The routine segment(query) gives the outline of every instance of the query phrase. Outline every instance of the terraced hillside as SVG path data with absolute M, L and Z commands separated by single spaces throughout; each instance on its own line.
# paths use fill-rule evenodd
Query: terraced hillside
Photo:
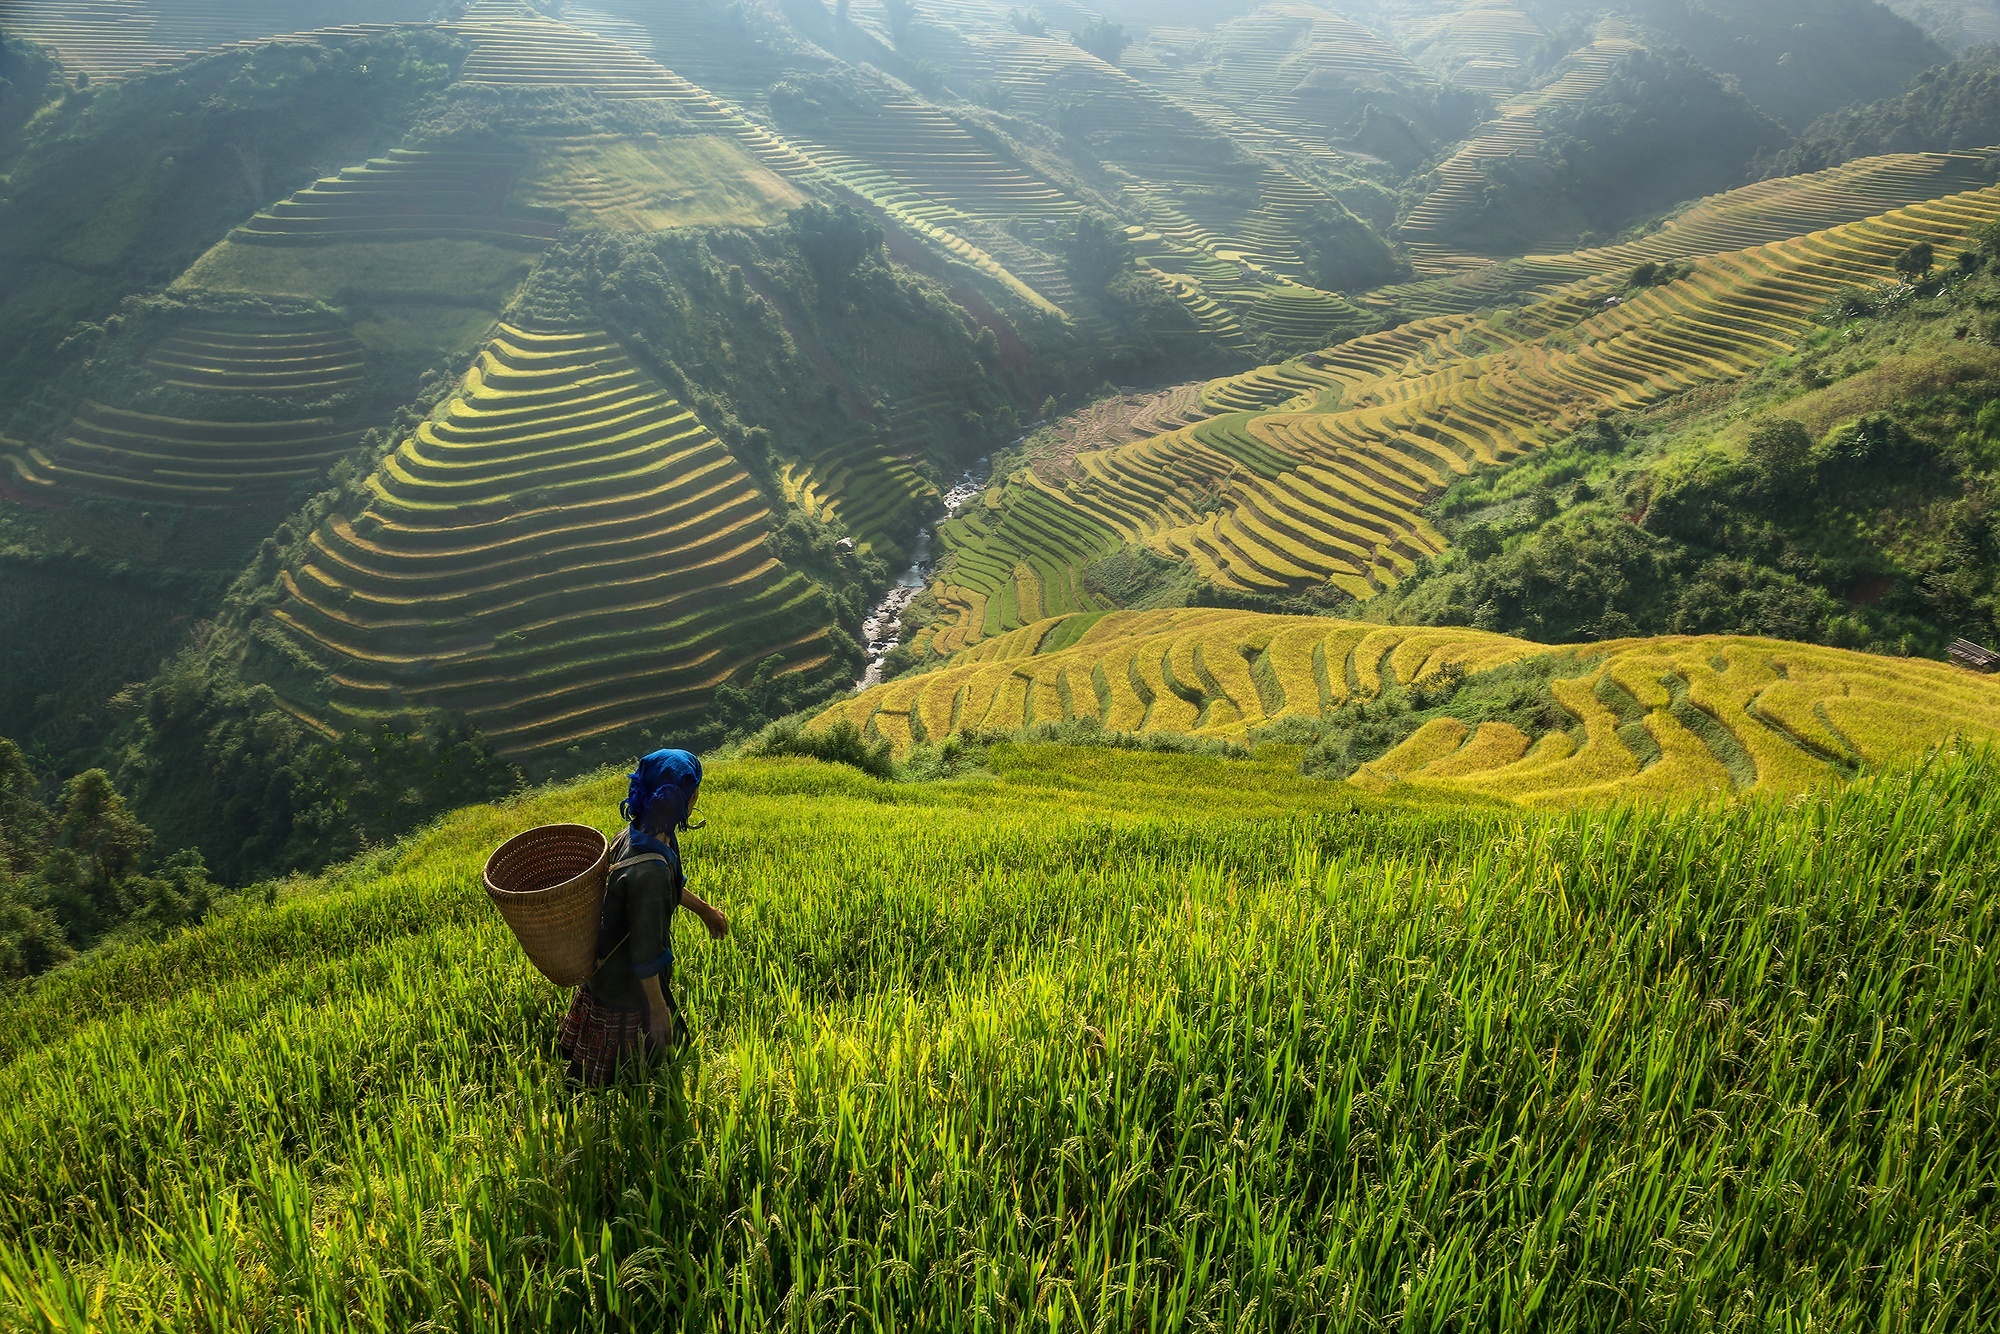
M 1436 169 L 1436 184 L 1403 222 L 1399 233 L 1419 274 L 1451 273 L 1486 262 L 1483 256 L 1468 252 L 1462 219 L 1477 206 L 1487 182 L 1482 167 L 1495 159 L 1538 154 L 1544 142 L 1543 117 L 1554 107 L 1583 101 L 1606 83 L 1616 63 L 1641 47 L 1622 35 L 1616 24 L 1607 23 L 1597 40 L 1567 57 L 1558 71 L 1560 77 L 1542 89 L 1509 100 L 1500 107 L 1499 114 Z
M 566 24 L 533 18 L 483 20 L 473 15 L 468 27 L 480 40 L 459 73 L 464 82 L 497 86 L 580 87 L 610 98 L 674 98 L 684 93 L 684 83 L 653 60 L 619 41 Z
M 886 213 L 898 223 L 1006 284 L 1032 303 L 1052 312 L 1075 313 L 1075 295 L 1063 267 L 1041 246 L 1022 242 L 1022 233 L 1045 245 L 1059 225 L 1078 211 L 1077 201 L 974 136 L 949 116 L 927 104 L 892 97 L 865 110 L 837 108 L 804 130 L 796 145 L 819 174 Z
M 1131 74 L 1057 40 L 1002 33 L 982 36 L 976 49 L 983 63 L 973 73 L 995 85 L 1012 113 L 1038 115 L 1087 147 L 1117 182 L 1129 215 L 1144 221 L 1134 240 L 1139 257 L 1191 312 L 1202 329 L 1226 345 L 1246 345 L 1245 330 L 1308 341 L 1367 326 L 1367 316 L 1336 294 L 1312 286 L 1298 235 L 1299 224 L 1316 209 L 1345 212 L 1323 186 L 1294 172 L 1270 152 L 1270 131 L 1236 126 L 1227 134 L 1210 113 L 1198 113 Z M 1347 160 L 1320 145 L 1319 176 L 1335 176 L 1328 164 Z
M 46 447 L 17 446 L 0 454 L 16 489 L 25 495 L 50 498 L 86 495 L 149 503 L 203 507 L 231 506 L 248 499 L 284 493 L 318 478 L 334 460 L 358 444 L 361 432 L 330 417 L 257 421 L 195 420 L 126 411 L 87 402 L 63 433 Z
M 1079 206 L 1046 181 L 1035 178 L 1017 163 L 999 157 L 954 120 L 930 104 L 894 98 L 864 112 L 842 111 L 827 118 L 821 132 L 824 146 L 834 153 L 873 164 L 899 185 L 974 216 L 1049 221 L 1073 214 Z M 820 161 L 826 156 L 813 147 L 807 149 Z
M 1418 60 L 1458 86 L 1494 93 L 1516 92 L 1524 88 L 1529 80 L 1529 63 L 1536 49 L 1548 38 L 1541 26 L 1518 5 L 1505 0 L 1478 0 L 1442 13 L 1421 15 L 1393 25 Z
M 891 533 L 906 529 L 907 515 L 927 513 L 936 503 L 939 489 L 912 460 L 919 455 L 915 447 L 890 443 L 869 431 L 858 431 L 825 449 L 780 464 L 777 478 L 786 500 L 808 514 L 837 521 L 863 546 L 893 558 L 906 554 Z
M 558 228 L 548 220 L 512 215 L 504 208 L 513 179 L 523 162 L 519 154 L 507 151 L 400 149 L 327 177 L 258 213 L 231 235 L 237 242 L 277 244 L 346 239 L 424 235 L 473 235 L 547 240 L 554 237 Z
M 1410 316 L 1464 312 L 1518 298 L 1531 292 L 1592 275 L 1629 273 L 1644 263 L 1660 263 L 1752 247 L 1859 221 L 1887 211 L 1980 187 L 1990 182 L 2000 151 L 1894 154 L 1861 159 L 1815 173 L 1767 180 L 1690 203 L 1638 241 L 1554 255 L 1534 255 L 1472 267 L 1444 276 L 1379 289 L 1363 298 L 1364 304 Z
M 524 87 L 584 86 L 606 97 L 660 99 L 750 154 L 773 173 L 853 195 L 952 259 L 968 264 L 1046 312 L 1082 318 L 1097 338 L 1113 333 L 1077 298 L 1060 258 L 1062 227 L 1079 209 L 1079 201 L 933 104 L 888 91 L 865 106 L 832 106 L 778 134 L 625 44 L 549 19 L 475 14 L 460 26 L 478 42 L 461 75 L 467 84 Z M 1211 191 L 1226 182 L 1183 158 L 1173 168 L 1134 178 L 1131 202 L 1154 223 L 1139 244 L 1160 283 L 1187 305 L 1201 328 L 1222 343 L 1247 345 L 1245 329 L 1305 344 L 1369 325 L 1372 317 L 1335 295 L 1306 285 L 1293 227 L 1312 208 L 1338 206 L 1314 187 L 1274 167 L 1239 161 L 1248 203 L 1201 222 L 1175 205 L 1190 183 Z M 1052 90 L 1051 71 L 1107 81 L 1140 115 L 1210 139 L 1226 155 L 1233 150 L 1183 108 L 1068 43 L 985 34 L 977 47 L 1003 84 L 1019 86 L 1021 109 L 1035 109 L 1059 95 L 1069 107 L 1073 90 Z M 590 164 L 588 146 L 576 143 L 541 158 L 516 190 L 516 200 L 613 225 L 667 221 L 637 216 L 631 186 L 605 184 L 654 174 L 646 163 Z M 757 220 L 757 198 L 775 198 L 774 188 L 734 190 L 735 203 Z M 705 179 L 697 164 L 675 162 L 671 174 L 682 180 Z
M 412 0 L 10 0 L 0 11 L 0 29 L 29 39 L 55 52 L 66 68 L 99 79 L 124 77 L 145 68 L 179 61 L 191 53 L 256 38 L 336 25 L 428 18 L 425 6 Z
M 774 43 L 775 31 L 742 23 L 742 12 L 696 0 L 597 0 L 590 4 L 566 3 L 561 10 L 562 19 L 574 26 L 613 41 L 670 66 L 675 73 L 740 105 L 760 97 L 784 65 L 791 43 Z
M 1165 91 L 1205 115 L 1216 116 L 1228 131 L 1283 158 L 1302 153 L 1345 167 L 1342 152 L 1330 144 L 1346 138 L 1368 100 L 1430 94 L 1437 80 L 1371 30 L 1319 7 L 1281 2 L 1259 7 L 1251 14 L 1222 25 L 1205 45 L 1206 63 L 1165 70 L 1153 75 Z
M 42 446 L 0 446 L 0 459 L 17 491 L 41 499 L 64 499 L 79 495 L 208 508 L 278 499 L 317 480 L 335 460 L 358 444 L 362 432 L 353 403 L 367 376 L 365 351 L 345 322 L 320 314 L 224 318 L 196 316 L 174 327 L 147 352 L 142 363 L 161 385 L 199 400 L 214 415 L 195 418 L 86 402 L 65 429 Z
M 336 321 L 309 317 L 302 319 L 195 321 L 173 332 L 148 355 L 146 363 L 168 386 L 208 394 L 321 398 L 359 385 L 364 378 L 363 349 L 346 325 Z
M 1446 678 L 1539 662 L 1559 721 L 1531 731 L 1446 702 L 1386 753 L 1359 767 L 1347 781 L 1372 789 L 1432 789 L 1539 805 L 1748 793 L 1787 795 L 1870 768 L 1907 764 L 1956 735 L 1984 743 L 2000 736 L 2000 682 L 1942 664 L 1735 636 L 1620 641 L 1565 651 L 1467 629 L 1416 629 L 1222 610 L 1072 615 L 1041 621 L 970 650 L 939 670 L 881 685 L 826 709 L 813 726 L 847 720 L 902 749 L 954 733 L 1084 720 L 1114 732 L 1182 734 L 1243 741 L 1273 727 L 1281 738 L 1333 718 L 1341 707 L 1419 685 L 1446 693 Z
M 1692 388 L 1733 380 L 1796 346 L 1825 302 L 1844 287 L 1888 279 L 1895 257 L 1919 239 L 1948 249 L 1976 225 L 2000 219 L 2000 189 L 1958 194 L 1810 235 L 1696 262 L 1688 277 L 1629 296 L 1622 281 L 1586 278 L 1497 319 L 1439 315 L 1205 388 L 1205 403 L 1244 408 L 1151 439 L 1075 457 L 1076 475 L 1049 481 L 1020 470 L 942 532 L 949 555 L 936 595 L 951 615 L 930 643 L 947 652 L 1057 612 L 1093 609 L 1086 571 L 1092 562 L 1129 543 L 1188 562 L 1205 580 L 1247 591 L 1287 592 L 1330 584 L 1361 599 L 1399 581 L 1415 562 L 1445 545 L 1419 509 L 1453 478 L 1557 440 L 1600 411 L 1638 408 Z
M 364 388 L 375 388 L 392 370 L 400 393 L 413 388 L 417 371 L 467 355 L 480 343 L 564 222 L 559 212 L 519 196 L 540 177 L 540 159 L 521 148 L 495 146 L 478 150 L 399 147 L 326 176 L 257 212 L 188 268 L 173 284 L 174 292 L 198 303 L 216 301 L 232 305 L 297 300 L 346 311 L 347 332 L 366 364 Z M 150 368 L 182 389 L 202 382 L 245 391 L 298 374 L 295 394 L 325 388 L 356 374 L 356 348 L 345 341 L 318 350 L 333 360 L 316 364 L 301 359 L 321 334 L 310 320 L 292 337 L 299 355 L 285 354 L 277 329 L 187 331 L 152 354 Z M 322 371 L 333 377 L 323 385 L 311 382 Z
M 208 401 L 208 411 L 87 402 L 66 428 L 42 443 L 0 449 L 17 493 L 56 500 L 87 496 L 211 508 L 279 499 L 317 480 L 362 435 L 372 380 L 391 366 L 397 390 L 414 383 L 414 369 L 471 349 L 560 224 L 509 205 L 509 194 L 525 157 L 516 151 L 400 149 L 325 177 L 256 213 L 194 264 L 174 286 L 187 299 L 266 303 L 294 297 L 358 308 L 366 318 L 304 315 L 191 319 L 148 350 L 143 365 L 164 387 Z
M 555 20 L 470 13 L 460 28 L 478 42 L 461 71 L 461 81 L 473 85 L 545 88 L 580 87 L 609 98 L 659 100 L 713 134 L 731 140 L 772 173 L 791 180 L 809 180 L 855 196 L 949 258 L 981 272 L 1036 307 L 1060 316 L 1062 307 L 1041 289 L 1047 286 L 1063 297 L 1061 275 L 1027 248 L 1009 245 L 1005 231 L 992 231 L 968 240 L 970 215 L 899 180 L 894 173 L 826 146 L 812 153 L 745 114 L 741 108 L 692 83 L 624 43 Z M 950 120 L 929 109 L 913 105 L 915 133 L 953 133 Z M 996 179 L 982 166 L 969 178 L 942 163 L 939 169 L 976 197 Z M 997 257 L 989 247 L 999 246 L 1009 253 Z M 1036 186 L 1028 194 L 1043 200 Z
M 677 715 L 705 703 L 714 687 L 776 655 L 787 672 L 818 668 L 832 655 L 823 600 L 805 579 L 783 569 L 765 547 L 770 512 L 743 469 L 703 425 L 600 333 L 538 333 L 508 326 L 488 345 L 449 407 L 402 444 L 368 482 L 375 500 L 353 522 L 336 518 L 314 535 L 304 564 L 284 576 L 288 597 L 270 613 L 274 627 L 332 671 L 331 696 L 292 702 L 328 725 L 360 724 L 410 703 L 463 711 L 508 755 L 529 756 Z
M 806 199 L 796 186 L 755 159 L 738 141 L 726 135 L 645 136 L 633 137 L 605 134 L 527 139 L 530 160 L 515 184 L 515 199 L 526 208 L 560 213 L 572 221 L 633 232 L 702 226 L 763 226 L 775 222 Z

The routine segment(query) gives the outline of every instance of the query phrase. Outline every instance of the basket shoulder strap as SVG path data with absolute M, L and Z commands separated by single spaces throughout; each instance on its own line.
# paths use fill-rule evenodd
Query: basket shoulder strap
M 630 867 L 650 862 L 668 864 L 668 859 L 659 852 L 643 851 L 635 854 L 621 856 L 611 864 L 606 873 L 607 890 L 610 877 L 618 872 Z M 609 896 L 607 892 L 605 904 L 600 908 L 600 924 L 596 960 L 599 965 L 617 949 L 629 935 L 629 930 L 607 945 L 604 939 L 607 932 L 602 913 L 609 905 Z M 628 837 L 622 834 L 612 847 L 613 854 L 623 854 L 628 846 Z

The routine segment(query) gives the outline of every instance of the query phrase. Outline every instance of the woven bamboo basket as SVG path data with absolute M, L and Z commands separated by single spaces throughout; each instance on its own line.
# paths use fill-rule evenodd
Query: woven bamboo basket
M 483 875 L 485 889 L 534 965 L 558 987 L 575 987 L 594 971 L 602 902 L 607 878 L 609 843 L 600 831 L 583 825 L 562 824 L 532 828 L 506 841 L 488 858 Z

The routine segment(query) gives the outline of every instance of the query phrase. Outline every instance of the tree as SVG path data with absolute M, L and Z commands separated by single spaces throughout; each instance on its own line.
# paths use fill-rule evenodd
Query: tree
M 1123 25 L 1100 17 L 1094 17 L 1085 27 L 1073 33 L 1073 40 L 1076 45 L 1109 64 L 1116 64 L 1132 40 Z
M 1915 283 L 1927 280 L 1936 266 L 1935 249 L 1929 241 L 1919 241 L 1898 255 L 1894 263 L 1895 271 L 1908 282 Z
M 49 816 L 38 795 L 38 784 L 20 748 L 11 740 L 0 737 L 0 877 L 24 874 L 37 866 L 48 841 Z
M 1765 488 L 1778 495 L 1788 495 L 1799 489 L 1809 478 L 1813 468 L 1814 441 L 1802 423 L 1788 418 L 1762 422 L 1753 429 L 1746 443 L 1746 456 L 1759 473 Z
M 1024 36 L 1045 37 L 1049 36 L 1046 21 L 1039 9 L 1031 8 L 1027 10 L 1016 9 L 1009 11 L 1008 22 L 1016 32 Z
M 826 205 L 810 202 L 789 215 L 789 224 L 800 249 L 823 284 L 833 287 L 855 272 L 870 255 L 881 249 L 885 238 L 881 228 L 863 214 L 844 204 Z
M 1092 295 L 1100 295 L 1115 278 L 1131 268 L 1131 253 L 1122 227 L 1115 219 L 1093 212 L 1085 212 L 1078 215 L 1068 240 L 1066 257 L 1069 274 L 1080 290 Z
M 54 910 L 73 940 L 95 938 L 126 915 L 130 905 L 123 900 L 121 883 L 139 870 L 152 846 L 152 833 L 136 816 L 102 769 L 92 769 L 76 775 L 64 785 L 55 814 L 53 845 L 40 872 Z
M 35 975 L 117 931 L 155 933 L 201 919 L 209 912 L 217 892 L 199 852 L 184 848 L 153 868 L 148 859 L 155 839 L 101 769 L 80 773 L 64 784 L 53 812 L 41 801 L 36 781 L 15 743 L 0 737 L 0 982 Z

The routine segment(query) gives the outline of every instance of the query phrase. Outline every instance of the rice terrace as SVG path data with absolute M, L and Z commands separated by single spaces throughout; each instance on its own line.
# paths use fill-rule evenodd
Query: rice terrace
M 0 0 L 0 1332 L 570 1330 L 1976 1331 L 2000 1319 L 2000 0 Z

